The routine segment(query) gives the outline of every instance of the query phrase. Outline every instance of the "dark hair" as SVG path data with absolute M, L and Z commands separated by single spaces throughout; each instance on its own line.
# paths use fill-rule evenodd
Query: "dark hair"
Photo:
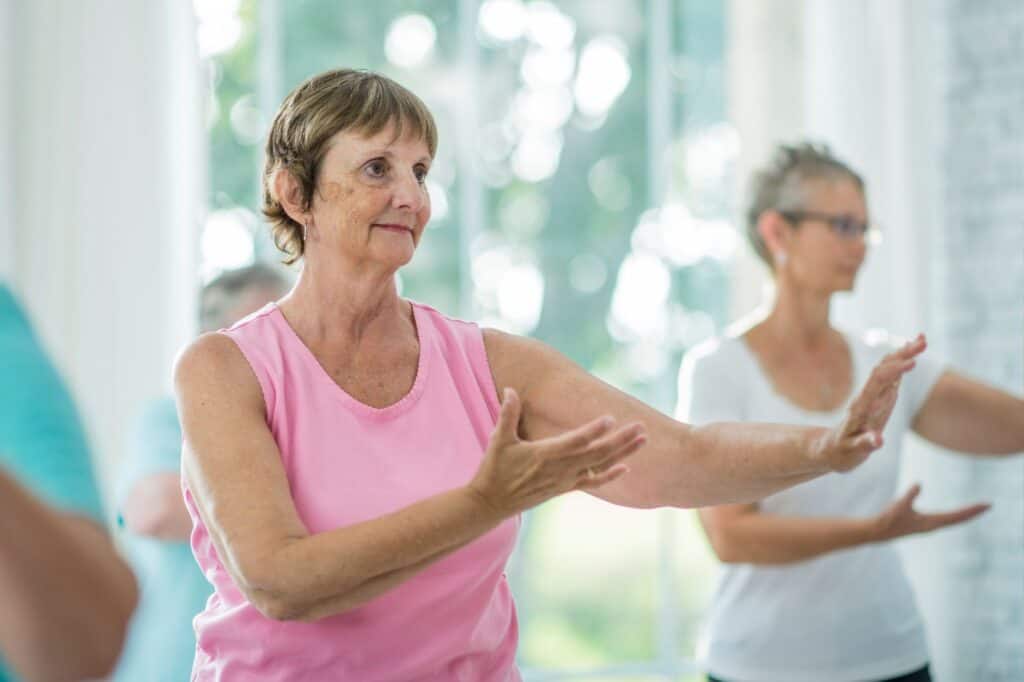
M 278 172 L 287 171 L 295 178 L 301 189 L 304 208 L 311 206 L 321 163 L 328 150 L 328 141 L 340 131 L 353 129 L 373 136 L 392 124 L 399 138 L 405 127 L 425 141 L 432 158 L 436 152 L 437 132 L 434 120 L 426 106 L 415 94 L 384 75 L 362 70 L 338 69 L 313 76 L 298 86 L 286 97 L 273 121 L 265 149 L 265 163 L 262 181 L 262 212 L 269 220 L 275 245 L 286 254 L 285 263 L 292 264 L 304 254 L 304 228 L 287 215 L 274 191 L 274 178 Z
M 200 327 L 202 331 L 212 331 L 226 326 L 234 321 L 226 318 L 244 292 L 257 288 L 263 288 L 284 294 L 290 285 L 288 279 L 276 269 L 266 264 L 258 263 L 252 265 L 224 272 L 203 287 L 200 296 Z
M 769 164 L 752 175 L 750 191 L 750 202 L 746 217 L 747 236 L 756 253 L 771 269 L 772 265 L 771 255 L 757 228 L 759 218 L 766 210 L 788 211 L 804 209 L 806 184 L 812 180 L 851 180 L 863 194 L 865 187 L 861 176 L 845 163 L 834 156 L 827 145 L 804 141 L 791 145 L 780 145 L 775 151 Z

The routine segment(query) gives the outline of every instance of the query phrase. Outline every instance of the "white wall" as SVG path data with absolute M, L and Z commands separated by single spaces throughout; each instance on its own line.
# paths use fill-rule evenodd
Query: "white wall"
M 172 356 L 192 332 L 196 237 L 204 188 L 200 75 L 190 3 L 167 0 L 137 3 L 95 0 L 81 2 L 0 0 L 0 25 L 11 32 L 11 40 L 2 40 L 9 87 L 0 87 L 0 144 L 5 144 L 0 178 L 13 178 L 15 189 L 2 209 L 5 228 L 0 233 L 6 276 L 27 306 L 41 336 L 72 386 L 90 433 L 104 483 L 119 457 L 124 431 L 142 401 L 166 390 Z

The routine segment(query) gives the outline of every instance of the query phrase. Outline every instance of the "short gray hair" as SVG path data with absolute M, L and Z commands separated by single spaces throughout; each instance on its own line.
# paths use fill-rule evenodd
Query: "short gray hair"
M 285 294 L 290 285 L 288 279 L 275 268 L 263 263 L 257 263 L 244 267 L 226 271 L 204 286 L 200 294 L 200 329 L 205 332 L 220 329 L 235 321 L 226 319 L 244 292 L 260 288 Z
M 746 217 L 747 236 L 757 255 L 771 268 L 773 260 L 757 228 L 759 218 L 766 211 L 791 211 L 803 208 L 806 201 L 806 183 L 811 180 L 851 180 L 862 193 L 866 190 L 862 177 L 845 163 L 834 156 L 828 146 L 807 141 L 803 141 L 792 145 L 781 145 L 777 147 L 769 164 L 753 174 L 750 189 L 751 198 Z

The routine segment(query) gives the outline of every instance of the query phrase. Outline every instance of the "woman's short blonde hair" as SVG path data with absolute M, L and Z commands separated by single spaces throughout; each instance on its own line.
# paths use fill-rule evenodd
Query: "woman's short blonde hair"
M 304 255 L 304 227 L 287 215 L 273 186 L 276 174 L 285 171 L 293 175 L 301 190 L 304 209 L 311 207 L 317 185 L 320 166 L 328 150 L 328 142 L 339 132 L 349 130 L 372 136 L 393 125 L 397 138 L 409 133 L 424 140 L 432 158 L 436 152 L 437 138 L 436 124 L 426 105 L 412 92 L 385 76 L 364 70 L 338 69 L 313 76 L 294 89 L 285 99 L 275 117 L 268 136 L 262 182 L 262 211 L 270 223 L 274 243 L 285 255 L 284 263 L 292 264 Z

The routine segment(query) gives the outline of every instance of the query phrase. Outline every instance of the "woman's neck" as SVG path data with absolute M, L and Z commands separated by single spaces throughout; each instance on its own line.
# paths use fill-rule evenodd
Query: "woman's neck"
M 307 262 L 291 292 L 281 300 L 280 307 L 285 316 L 305 340 L 315 342 L 324 339 L 331 339 L 333 343 L 358 343 L 367 337 L 381 336 L 394 338 L 397 331 L 406 326 L 409 320 L 408 304 L 399 297 L 393 272 L 363 267 L 358 269 L 344 266 L 327 269 L 318 267 L 316 262 Z
M 830 322 L 830 312 L 831 294 L 814 291 L 800 290 L 781 281 L 777 283 L 775 300 L 770 311 L 761 324 L 772 338 L 791 346 L 810 348 L 820 347 L 828 342 L 834 331 Z

